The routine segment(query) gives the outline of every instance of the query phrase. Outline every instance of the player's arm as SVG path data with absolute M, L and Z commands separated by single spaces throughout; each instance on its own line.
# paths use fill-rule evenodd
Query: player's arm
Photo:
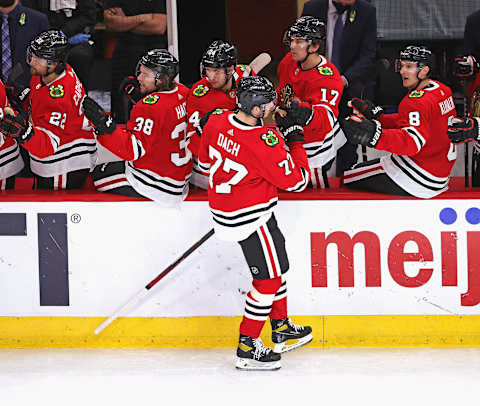
M 104 23 L 108 30 L 117 32 L 121 32 L 130 31 L 141 24 L 153 19 L 152 18 L 152 14 L 141 14 L 130 16 L 126 16 L 121 8 L 117 7 L 109 8 L 104 11 Z
M 152 18 L 145 21 L 140 24 L 131 30 L 133 33 L 143 35 L 160 35 L 166 33 L 167 23 L 167 17 L 165 14 L 157 13 L 153 13 Z

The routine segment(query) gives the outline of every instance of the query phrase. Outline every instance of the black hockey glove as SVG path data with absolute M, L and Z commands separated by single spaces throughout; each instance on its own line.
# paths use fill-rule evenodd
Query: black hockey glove
M 296 124 L 298 124 L 301 126 L 305 126 L 309 124 L 312 120 L 314 116 L 313 109 L 306 104 L 297 99 L 296 99 L 291 102 L 291 105 L 289 109 L 289 113 L 292 117 Z
M 451 124 L 449 124 L 447 133 L 449 138 L 451 142 L 456 143 L 461 143 L 473 140 L 480 142 L 480 119 L 475 117 L 473 118 L 468 118 L 464 119 L 456 118 L 453 119 Z
M 100 135 L 107 134 L 111 134 L 116 128 L 116 124 L 111 115 L 107 114 L 101 106 L 90 97 L 86 96 L 82 103 L 82 107 L 86 117 L 89 119 L 95 128 L 95 132 Z
M 21 144 L 29 140 L 34 134 L 34 130 L 28 118 L 27 114 L 23 112 L 18 112 L 20 113 L 16 116 L 6 113 L 0 123 L 0 133 L 8 137 L 13 138 L 20 144 Z
M 463 56 L 455 58 L 454 64 L 453 71 L 454 76 L 465 79 L 473 78 L 478 70 L 478 65 L 476 59 L 471 55 L 466 55 L 468 56 Z
M 289 110 L 286 115 L 282 117 L 279 113 L 275 113 L 275 120 L 280 131 L 284 138 L 286 143 L 299 142 L 304 142 L 303 127 L 295 122 L 291 114 L 291 110 Z
M 28 98 L 30 92 L 30 88 L 18 85 L 6 85 L 5 88 L 6 93 L 8 98 L 10 102 L 13 106 L 18 107 Z
M 379 106 L 375 106 L 371 101 L 358 98 L 352 98 L 348 103 L 349 107 L 353 108 L 353 113 L 357 115 L 362 116 L 369 120 L 376 119 L 382 115 L 385 111 Z
M 341 120 L 340 123 L 343 131 L 347 139 L 354 144 L 359 144 L 373 148 L 376 146 L 382 134 L 382 128 L 380 123 L 375 120 L 367 120 L 352 114 L 350 117 Z
M 225 111 L 225 109 L 222 109 L 216 108 L 208 112 L 200 118 L 198 126 L 195 126 L 195 130 L 200 137 L 202 134 L 203 129 L 212 114 L 217 114 L 221 112 Z
M 140 86 L 138 80 L 133 76 L 128 76 L 123 79 L 120 85 L 119 90 L 119 94 L 125 94 L 134 105 L 142 98 L 142 94 L 140 90 Z

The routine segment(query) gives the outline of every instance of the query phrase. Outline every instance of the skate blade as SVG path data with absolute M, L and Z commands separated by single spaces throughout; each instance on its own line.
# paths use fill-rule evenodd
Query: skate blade
M 237 357 L 235 367 L 240 370 L 263 370 L 268 371 L 273 370 L 277 370 L 281 368 L 281 361 L 265 362 L 261 362 L 254 360 L 250 359 L 246 359 Z
M 274 347 L 273 351 L 277 353 L 283 353 L 291 351 L 295 349 L 306 345 L 310 343 L 313 339 L 313 338 L 312 334 L 308 334 L 308 335 L 299 339 L 295 340 L 287 340 L 286 342 L 280 343 L 275 344 Z M 291 342 L 290 344 L 288 343 Z

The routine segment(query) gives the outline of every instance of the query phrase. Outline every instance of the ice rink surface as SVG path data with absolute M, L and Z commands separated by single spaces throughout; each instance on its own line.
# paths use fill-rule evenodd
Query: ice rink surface
M 480 401 L 480 348 L 430 349 L 315 349 L 306 347 L 283 355 L 280 371 L 238 371 L 233 366 L 234 350 L 228 349 L 38 349 L 0 350 L 0 405 L 98 406 L 105 405 L 204 405 L 307 405 L 405 405 L 478 405 Z

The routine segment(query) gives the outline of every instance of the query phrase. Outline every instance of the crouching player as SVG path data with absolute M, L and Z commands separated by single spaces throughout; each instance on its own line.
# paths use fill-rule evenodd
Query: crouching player
M 272 85 L 265 77 L 245 77 L 239 83 L 237 92 L 239 109 L 237 113 L 219 110 L 203 118 L 200 123 L 203 128 L 199 153 L 199 161 L 210 164 L 209 187 L 209 203 L 217 236 L 228 241 L 237 241 L 241 247 L 253 277 L 252 288 L 247 295 L 244 315 L 241 323 L 236 368 L 250 370 L 256 369 L 271 370 L 280 368 L 280 354 L 306 344 L 312 340 L 311 327 L 294 325 L 287 315 L 287 295 L 285 275 L 290 266 L 285 248 L 285 240 L 273 213 L 278 199 L 277 188 L 300 193 L 309 184 L 310 174 L 306 153 L 302 145 L 304 138 L 302 127 L 293 123 L 288 127 L 279 125 L 287 144 L 277 131 L 264 126 L 263 119 L 275 109 L 276 93 Z M 272 328 L 272 340 L 275 344 L 274 350 L 263 345 L 259 335 L 269 316 Z M 286 345 L 287 340 L 298 340 L 292 346 Z

